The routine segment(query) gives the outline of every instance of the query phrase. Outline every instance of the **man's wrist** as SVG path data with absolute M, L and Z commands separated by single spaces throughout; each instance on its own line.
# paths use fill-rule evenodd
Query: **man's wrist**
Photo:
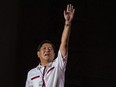
M 65 26 L 71 26 L 71 22 L 65 21 Z

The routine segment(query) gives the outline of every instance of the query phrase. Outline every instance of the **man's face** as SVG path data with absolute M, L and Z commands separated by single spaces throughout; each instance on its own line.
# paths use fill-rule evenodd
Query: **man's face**
M 53 61 L 54 57 L 55 57 L 55 53 L 53 48 L 51 44 L 49 43 L 44 43 L 40 49 L 37 53 L 38 57 L 39 57 L 41 62 L 44 61 L 49 62 Z

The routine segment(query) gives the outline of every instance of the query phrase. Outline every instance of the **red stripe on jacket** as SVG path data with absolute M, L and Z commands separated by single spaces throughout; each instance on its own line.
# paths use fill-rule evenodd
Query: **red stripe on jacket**
M 41 76 L 36 76 L 32 78 L 30 79 L 33 80 L 40 77 Z
M 52 70 L 55 68 L 53 67 L 49 69 L 47 73 L 47 74 Z

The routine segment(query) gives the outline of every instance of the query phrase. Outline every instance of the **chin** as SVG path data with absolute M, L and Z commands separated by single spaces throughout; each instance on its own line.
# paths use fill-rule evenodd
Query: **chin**
M 47 58 L 44 60 L 51 62 L 54 60 L 52 59 Z
M 47 59 L 51 58 L 48 56 L 43 57 L 46 59 Z

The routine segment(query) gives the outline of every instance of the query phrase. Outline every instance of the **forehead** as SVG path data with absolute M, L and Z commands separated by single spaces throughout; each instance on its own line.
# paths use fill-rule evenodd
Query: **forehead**
M 44 47 L 51 47 L 53 46 L 49 43 L 45 43 L 41 46 Z

